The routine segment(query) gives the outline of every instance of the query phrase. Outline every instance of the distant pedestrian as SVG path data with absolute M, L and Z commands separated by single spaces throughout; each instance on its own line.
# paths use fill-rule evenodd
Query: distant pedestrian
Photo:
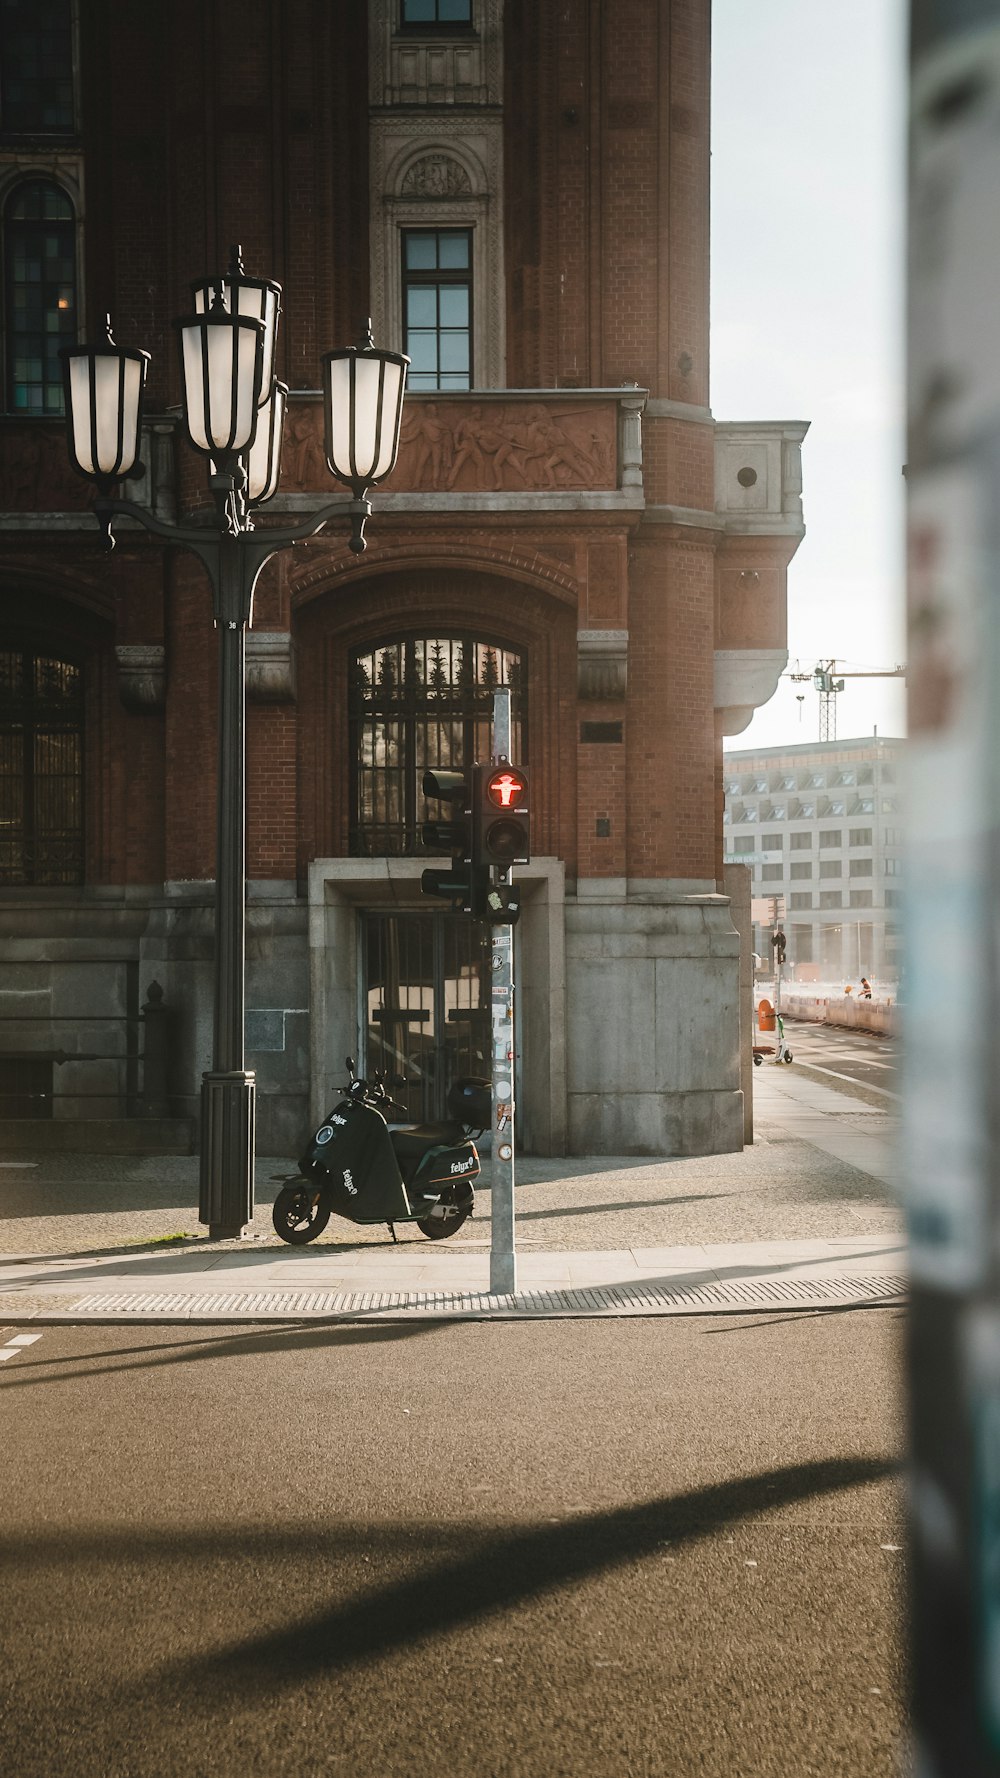
M 868 999 L 872 999 L 872 988 L 867 978 L 863 976 L 861 978 L 860 997 Z

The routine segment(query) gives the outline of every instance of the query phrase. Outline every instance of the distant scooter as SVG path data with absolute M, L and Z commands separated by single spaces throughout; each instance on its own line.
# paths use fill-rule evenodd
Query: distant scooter
M 359 1225 L 386 1223 L 395 1242 L 395 1223 L 414 1222 L 428 1239 L 447 1239 L 459 1230 L 475 1208 L 473 1182 L 480 1174 L 480 1159 L 470 1132 L 489 1129 L 492 1119 L 490 1082 L 467 1076 L 453 1082 L 447 1097 L 446 1121 L 388 1129 L 387 1114 L 407 1114 L 387 1094 L 385 1073 L 375 1072 L 371 1083 L 357 1076 L 354 1059 L 347 1058 L 348 1079 L 341 1098 L 316 1131 L 299 1163 L 300 1173 L 287 1178 L 273 1206 L 273 1227 L 282 1240 L 295 1246 L 312 1242 L 324 1231 L 332 1213 Z
M 793 1060 L 793 1053 L 787 1044 L 785 1038 L 783 1017 L 779 1014 L 775 1014 L 777 1030 L 777 1041 L 776 1046 L 766 1045 L 755 1045 L 752 1050 L 754 1066 L 761 1066 L 765 1055 L 773 1055 L 775 1063 L 783 1063 L 791 1064 Z

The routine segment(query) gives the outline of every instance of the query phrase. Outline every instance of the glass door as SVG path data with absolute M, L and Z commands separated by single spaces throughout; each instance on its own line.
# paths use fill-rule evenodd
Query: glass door
M 480 923 L 444 911 L 419 912 L 370 912 L 362 915 L 366 1041 L 365 1072 L 384 1067 L 391 1076 L 405 1076 L 406 1086 L 395 1088 L 392 1094 L 416 1122 L 444 1118 L 447 1090 L 454 1079 L 467 1074 L 490 1079 L 490 937 Z

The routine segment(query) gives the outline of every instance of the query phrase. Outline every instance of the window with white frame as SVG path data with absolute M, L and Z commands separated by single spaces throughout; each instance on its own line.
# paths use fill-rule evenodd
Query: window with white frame
M 411 359 L 407 385 L 411 392 L 471 389 L 473 382 L 472 341 L 472 238 L 470 229 L 415 229 L 402 232 L 403 269 L 402 274 L 404 321 L 403 349 Z

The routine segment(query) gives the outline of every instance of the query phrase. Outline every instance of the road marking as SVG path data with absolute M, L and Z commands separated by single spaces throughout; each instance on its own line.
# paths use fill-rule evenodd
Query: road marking
M 828 1074 L 835 1078 L 845 1081 L 863 1090 L 898 1102 L 902 1102 L 902 1096 L 859 1079 L 855 1076 L 849 1075 L 827 1067 L 811 1060 L 803 1060 L 802 1065 L 818 1072 Z
M 8 1169 L 26 1169 L 37 1168 L 38 1163 L 30 1161 L 0 1161 L 0 1167 Z
M 38 1333 L 13 1335 L 0 1349 L 0 1362 L 4 1362 L 22 1354 L 25 1348 L 30 1346 L 41 1339 L 42 1335 Z

